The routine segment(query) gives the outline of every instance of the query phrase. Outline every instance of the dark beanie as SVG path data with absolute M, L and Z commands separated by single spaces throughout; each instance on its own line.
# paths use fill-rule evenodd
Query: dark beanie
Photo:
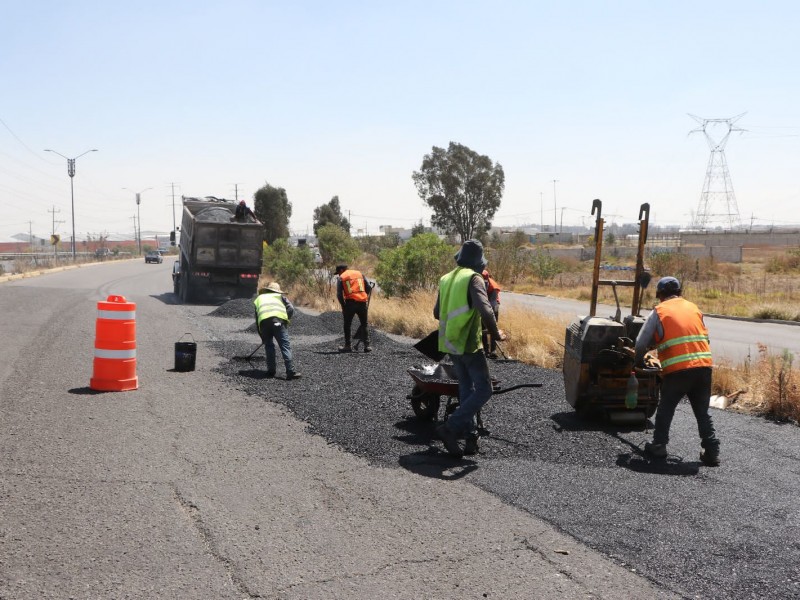
M 462 267 L 471 268 L 477 271 L 481 271 L 487 266 L 487 261 L 483 253 L 483 247 L 480 241 L 476 240 L 468 240 L 463 243 L 461 248 L 454 258 L 457 264 Z

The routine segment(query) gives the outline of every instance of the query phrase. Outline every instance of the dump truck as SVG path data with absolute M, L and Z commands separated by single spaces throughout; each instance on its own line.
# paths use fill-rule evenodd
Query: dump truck
M 204 197 L 183 197 L 183 209 L 180 236 L 180 263 L 173 277 L 175 281 L 175 291 L 181 301 L 186 303 L 204 300 L 218 301 L 222 299 L 252 297 L 256 292 L 262 264 L 263 225 L 251 216 L 241 221 L 234 219 L 237 202 L 208 196 Z

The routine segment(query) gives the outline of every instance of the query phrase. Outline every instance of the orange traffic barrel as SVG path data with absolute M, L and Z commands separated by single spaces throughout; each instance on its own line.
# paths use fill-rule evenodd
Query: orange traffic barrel
M 111 295 L 104 301 L 98 301 L 97 312 L 93 373 L 90 383 L 90 389 L 101 391 L 125 391 L 138 389 L 138 379 L 136 375 L 136 344 L 135 303 L 126 301 L 124 296 Z

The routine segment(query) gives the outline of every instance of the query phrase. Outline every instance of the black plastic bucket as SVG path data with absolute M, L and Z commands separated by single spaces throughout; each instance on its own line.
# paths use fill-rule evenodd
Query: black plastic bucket
M 175 365 L 174 370 L 180 372 L 195 371 L 195 366 L 197 349 L 197 345 L 195 341 L 188 342 L 180 341 L 175 343 Z M 193 338 L 188 332 L 181 339 L 187 335 Z

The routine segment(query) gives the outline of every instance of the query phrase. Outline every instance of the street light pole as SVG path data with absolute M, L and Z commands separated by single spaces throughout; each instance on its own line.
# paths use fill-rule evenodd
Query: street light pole
M 76 243 L 75 222 L 74 199 L 74 191 L 73 180 L 75 173 L 75 161 L 87 153 L 99 151 L 96 149 L 91 149 L 73 158 L 69 158 L 54 150 L 50 149 L 46 149 L 43 151 L 52 152 L 67 160 L 68 174 L 70 178 L 71 198 L 72 226 L 72 252 L 73 262 L 76 262 Z

